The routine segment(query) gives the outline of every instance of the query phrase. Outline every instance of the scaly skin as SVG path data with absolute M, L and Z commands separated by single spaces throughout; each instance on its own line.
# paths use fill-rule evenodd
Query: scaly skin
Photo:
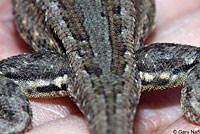
M 132 125 L 133 119 L 140 96 L 141 92 L 141 87 L 140 82 L 135 64 L 133 52 L 142 45 L 144 40 L 151 30 L 153 25 L 155 7 L 154 6 L 154 1 L 144 0 L 143 1 L 137 0 L 133 1 L 127 0 L 119 2 L 111 0 L 112 1 L 89 1 L 85 0 L 69 1 L 58 1 L 54 2 L 44 1 L 38 1 L 38 2 L 30 0 L 25 2 L 16 1 L 12 2 L 15 3 L 14 14 L 17 22 L 22 22 L 17 24 L 21 35 L 35 50 L 39 50 L 43 47 L 52 50 L 65 54 L 69 61 L 70 67 L 70 73 L 73 82 L 71 88 L 67 91 L 70 96 L 77 104 L 86 116 L 92 134 L 104 134 L 108 133 L 119 134 L 132 134 Z M 21 14 L 20 12 L 25 12 L 32 15 Z M 48 44 L 43 44 L 43 38 Z
M 15 91 L 23 91 L 29 97 L 47 97 L 68 95 L 74 100 L 85 115 L 88 122 L 91 134 L 132 134 L 132 124 L 141 92 L 141 85 L 143 90 L 172 87 L 182 84 L 186 78 L 186 83 L 182 93 L 182 106 L 187 117 L 193 121 L 198 122 L 198 114 L 192 108 L 186 109 L 191 106 L 188 102 L 191 97 L 187 97 L 188 91 L 191 87 L 190 82 L 191 77 L 198 83 L 199 77 L 193 75 L 198 73 L 197 69 L 199 65 L 199 48 L 166 43 L 160 44 L 153 44 L 141 49 L 144 40 L 152 30 L 154 17 L 155 8 L 154 1 L 146 0 L 126 0 L 118 2 L 113 0 L 107 1 L 101 0 L 91 1 L 87 0 L 49 1 L 40 0 L 36 1 L 32 0 L 13 0 L 14 9 L 14 13 L 19 32 L 23 39 L 33 47 L 37 52 L 17 56 L 0 62 L 0 71 L 2 75 L 0 78 L 4 80 L 4 83 L 11 83 L 12 86 L 16 85 Z M 28 106 L 23 110 L 30 115 L 26 120 L 22 120 L 23 124 L 28 124 L 22 128 L 17 126 L 12 130 L 5 130 L 10 128 L 4 125 L 5 133 L 16 133 L 26 131 L 30 123 L 31 113 Z M 3 112 L 12 113 L 13 109 L 6 109 L 2 108 Z M 2 105 L 11 107 L 18 104 L 10 103 Z M 18 122 L 14 119 L 10 121 L 14 127 Z M 6 121 L 11 116 L 4 114 Z M 198 90 L 197 85 L 192 88 Z M 7 88 L 7 86 L 3 86 L 2 89 Z M 188 73 L 191 76 L 187 78 Z M 8 81 L 5 77 L 10 78 Z M 194 103 L 198 104 L 198 100 Z M 15 116 L 18 118 L 22 116 Z M 6 85 L 1 82 L 2 85 Z

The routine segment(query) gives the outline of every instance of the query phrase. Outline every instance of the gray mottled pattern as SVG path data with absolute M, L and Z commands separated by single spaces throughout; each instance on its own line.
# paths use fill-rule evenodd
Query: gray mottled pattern
M 85 116 L 90 130 L 90 134 L 133 134 L 132 128 L 134 118 L 142 91 L 162 89 L 183 85 L 181 104 L 184 112 L 187 118 L 194 122 L 199 123 L 199 78 L 199 60 L 200 52 L 199 48 L 190 46 L 170 43 L 156 43 L 143 47 L 143 42 L 152 30 L 154 26 L 155 4 L 155 0 L 12 0 L 14 17 L 20 35 L 28 44 L 32 46 L 35 52 L 16 56 L 0 61 L 0 92 L 4 92 L 0 97 L 0 133 L 6 134 L 23 133 L 31 127 L 31 120 L 32 116 L 27 97 L 56 97 L 68 95 L 78 106 Z M 13 98 L 7 97 L 12 93 Z

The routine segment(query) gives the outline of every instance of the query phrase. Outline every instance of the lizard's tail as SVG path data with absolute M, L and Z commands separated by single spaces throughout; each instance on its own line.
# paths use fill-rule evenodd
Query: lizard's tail
M 140 95 L 140 89 L 135 85 L 126 81 L 122 81 L 118 80 L 115 84 L 104 84 L 99 84 L 99 86 L 96 82 L 92 87 L 82 88 L 84 89 L 80 90 L 78 96 L 76 94 L 76 100 L 75 100 L 86 117 L 86 119 L 88 123 L 90 131 L 90 134 L 132 134 L 132 127 L 135 113 L 138 102 Z

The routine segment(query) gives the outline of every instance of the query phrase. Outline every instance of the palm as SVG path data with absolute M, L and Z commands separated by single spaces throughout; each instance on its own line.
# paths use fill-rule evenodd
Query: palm
M 187 131 L 194 130 L 200 127 L 186 120 L 182 113 L 179 101 L 180 99 L 180 88 L 163 91 L 143 93 L 140 104 L 137 111 L 135 123 L 134 127 L 136 133 L 171 133 L 175 130 L 185 130 Z M 178 0 L 163 0 L 161 1 L 157 0 L 157 10 L 156 29 L 148 40 L 147 43 L 156 42 L 173 42 L 185 44 L 199 44 L 200 40 L 198 36 L 199 34 L 198 24 L 200 24 L 200 17 L 198 8 L 200 7 L 200 0 L 182 0 L 181 2 Z M 64 134 L 80 134 L 89 133 L 85 120 L 81 113 L 73 102 L 67 97 L 52 99 L 31 99 L 34 117 L 33 118 L 33 127 L 32 131 L 27 132 L 32 134 L 37 133 L 45 134 L 46 133 L 51 134 L 55 133 Z M 30 52 L 31 50 L 19 37 L 16 31 L 11 11 L 12 8 L 10 0 L 0 0 L 0 45 L 0 52 L 0 60 L 7 57 L 21 53 L 26 52 Z M 181 5 L 181 6 L 174 7 L 176 5 Z M 169 8 L 173 5 L 173 8 Z

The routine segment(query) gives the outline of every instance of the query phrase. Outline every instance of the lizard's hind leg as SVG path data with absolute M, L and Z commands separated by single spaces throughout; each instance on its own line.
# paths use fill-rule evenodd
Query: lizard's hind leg
M 181 105 L 185 115 L 190 120 L 199 124 L 200 122 L 200 60 L 199 62 L 200 56 L 200 48 L 192 46 L 169 43 L 156 43 L 154 44 L 148 45 L 144 47 L 136 52 L 136 58 L 138 70 L 140 71 L 140 75 L 142 83 L 143 90 L 153 90 L 171 88 L 183 85 L 181 96 Z
M 188 119 L 199 124 L 200 122 L 200 64 L 197 64 L 189 73 L 189 74 L 184 84 L 181 94 L 181 106 L 184 112 L 184 113 Z
M 31 126 L 32 112 L 30 108 L 29 100 L 28 99 L 22 91 L 22 88 L 13 81 L 6 77 L 2 75 L 0 75 L 0 134 L 15 134 L 26 131 Z
M 68 63 L 65 56 L 52 52 L 43 50 L 37 52 L 29 53 L 16 56 L 0 61 L 0 134 L 15 134 L 22 133 L 28 130 L 31 126 L 32 112 L 30 106 L 29 101 L 27 97 L 54 97 L 63 96 L 67 95 L 67 90 L 69 86 L 70 80 L 68 73 Z M 59 63 L 56 62 L 59 61 Z

